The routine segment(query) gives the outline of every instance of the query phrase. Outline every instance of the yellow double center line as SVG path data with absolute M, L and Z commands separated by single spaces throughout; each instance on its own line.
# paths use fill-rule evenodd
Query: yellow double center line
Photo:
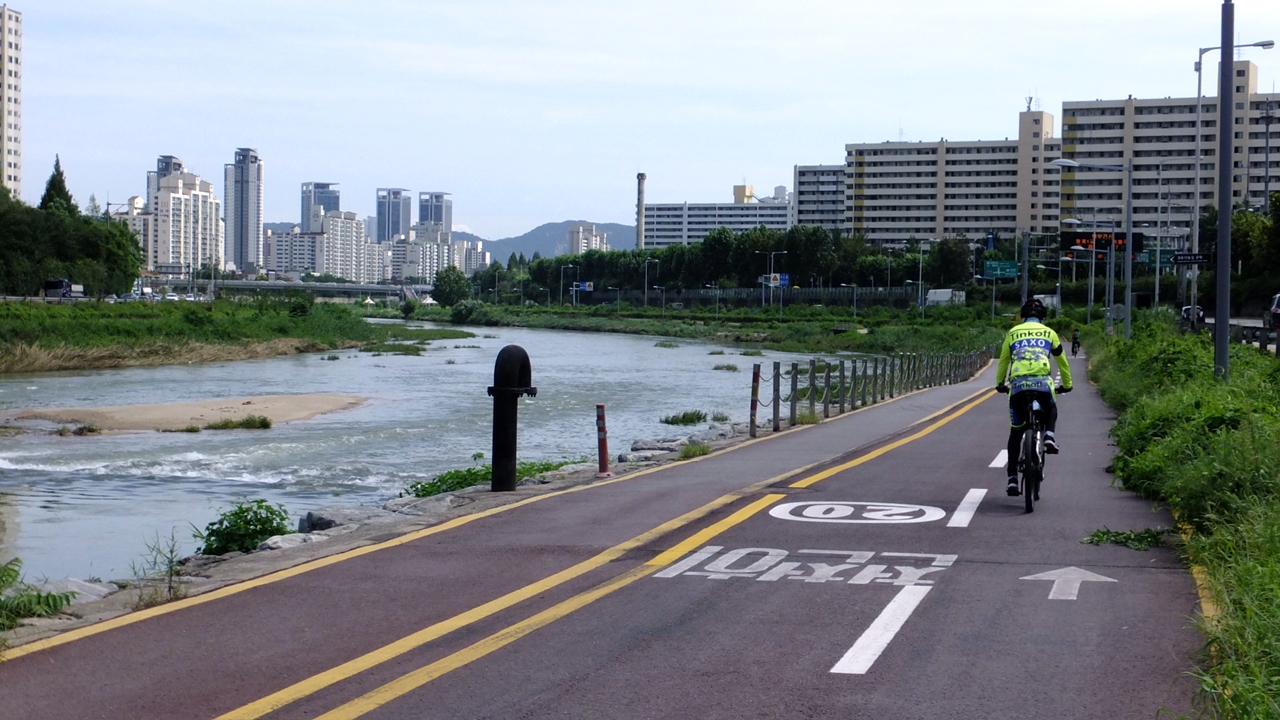
M 446 634 L 469 625 L 602 566 L 669 533 L 694 522 L 731 503 L 809 469 L 805 467 L 728 494 L 560 572 L 415 633 L 218 717 L 216 720 L 254 720 L 305 697 L 404 654 Z M 779 494 L 768 494 L 721 520 L 696 533 L 644 563 L 454 653 L 400 677 L 320 716 L 319 720 L 355 719 L 440 677 L 485 656 L 672 563 L 786 496 Z M 972 409 L 996 393 L 985 390 L 977 400 L 914 433 L 841 464 L 813 474 L 790 484 L 794 488 L 802 488 L 870 461 L 929 434 Z M 972 399 L 974 395 L 928 417 L 927 421 Z

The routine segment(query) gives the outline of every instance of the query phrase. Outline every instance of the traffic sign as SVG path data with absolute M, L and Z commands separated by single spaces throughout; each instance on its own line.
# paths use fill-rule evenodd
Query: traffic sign
M 984 266 L 984 277 L 992 279 L 1006 279 L 1017 278 L 1019 275 L 1019 263 L 1015 261 L 985 261 Z
M 1200 265 L 1207 264 L 1211 261 L 1209 255 L 1205 253 L 1179 253 L 1172 256 L 1172 263 L 1179 265 L 1187 264 L 1192 265 Z
M 789 274 L 785 273 L 779 273 L 778 275 L 780 287 L 790 287 Z

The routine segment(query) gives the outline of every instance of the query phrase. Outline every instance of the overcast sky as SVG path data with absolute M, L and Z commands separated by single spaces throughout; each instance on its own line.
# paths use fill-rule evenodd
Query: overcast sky
M 173 154 L 222 191 L 223 168 L 237 147 L 256 147 L 266 162 L 266 221 L 298 221 L 301 181 L 339 182 L 343 209 L 371 215 L 378 186 L 453 192 L 455 225 L 494 239 L 522 233 L 542 223 L 571 219 L 634 224 L 636 172 L 647 172 L 649 201 L 731 201 L 731 186 L 746 181 L 763 194 L 792 182 L 793 164 L 842 163 L 844 143 L 891 140 L 998 139 L 1013 135 L 1028 94 L 1057 116 L 1063 100 L 1194 95 L 1197 48 L 1218 45 L 1220 4 L 1217 0 L 1082 0 L 1052 3 L 1017 0 L 644 1 L 633 3 L 573 1 L 229 0 L 201 3 L 40 0 L 12 5 L 24 13 L 24 200 L 37 203 L 57 152 L 76 200 L 120 201 L 145 191 L 145 175 L 160 154 Z M 1238 0 L 1235 14 L 1240 42 L 1280 38 L 1280 1 Z M 1260 90 L 1270 91 L 1280 72 L 1280 49 L 1243 51 L 1261 67 Z M 1206 65 L 1206 94 L 1216 92 L 1213 63 Z

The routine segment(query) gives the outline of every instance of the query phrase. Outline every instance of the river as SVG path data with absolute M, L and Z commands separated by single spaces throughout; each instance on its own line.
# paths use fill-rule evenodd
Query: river
M 127 578 L 150 542 L 175 532 L 184 551 L 195 551 L 192 527 L 202 527 L 237 499 L 262 498 L 283 504 L 295 519 L 309 510 L 332 505 L 379 505 L 413 482 L 472 462 L 472 453 L 490 453 L 492 400 L 486 395 L 498 350 L 511 343 L 529 351 L 538 396 L 520 400 L 519 452 L 522 460 L 595 457 L 595 404 L 607 404 L 612 456 L 629 448 L 634 438 L 679 437 L 697 430 L 660 424 L 659 417 L 694 409 L 725 412 L 737 423 L 748 419 L 751 363 L 807 359 L 782 352 L 743 358 L 740 348 L 693 340 L 514 328 L 485 329 L 475 339 L 435 342 L 419 357 L 342 352 L 336 362 L 314 354 L 225 363 L 14 375 L 0 377 L 0 411 L 45 407 L 80 407 L 179 402 L 248 395 L 327 392 L 366 396 L 370 401 L 358 408 L 264 430 L 207 431 L 196 434 L 151 432 L 64 438 L 41 431 L 0 438 L 0 562 L 20 556 L 28 580 L 44 577 Z M 739 372 L 712 369 L 719 363 L 734 363 Z M 660 341 L 674 342 L 675 348 L 657 347 Z

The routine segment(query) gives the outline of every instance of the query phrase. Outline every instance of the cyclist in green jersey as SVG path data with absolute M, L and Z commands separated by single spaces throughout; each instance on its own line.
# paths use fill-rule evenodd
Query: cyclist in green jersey
M 1045 306 L 1039 299 L 1031 298 L 1021 308 L 1022 323 L 1009 330 L 1002 344 L 997 373 L 997 390 L 1010 393 L 1009 403 L 1011 427 L 1007 448 L 1008 457 L 1007 472 L 1008 479 L 1007 494 L 1014 497 L 1020 494 L 1017 472 L 1021 441 L 1029 421 L 1033 400 L 1038 400 L 1046 413 L 1045 453 L 1056 454 L 1059 450 L 1055 435 L 1057 413 L 1052 376 L 1051 358 L 1055 358 L 1060 372 L 1062 393 L 1072 390 L 1071 370 L 1058 335 L 1043 323 L 1047 314 Z

